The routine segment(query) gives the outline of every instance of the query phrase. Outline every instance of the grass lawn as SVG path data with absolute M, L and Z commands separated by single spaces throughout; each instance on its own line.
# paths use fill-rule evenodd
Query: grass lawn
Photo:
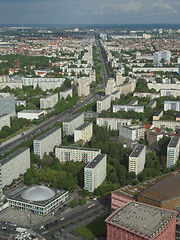
M 108 217 L 107 216 L 103 217 L 84 226 L 78 229 L 77 229 L 73 231 L 80 235 L 86 237 L 88 239 L 92 239 L 96 237 L 101 236 L 106 234 L 106 226 L 105 219 Z

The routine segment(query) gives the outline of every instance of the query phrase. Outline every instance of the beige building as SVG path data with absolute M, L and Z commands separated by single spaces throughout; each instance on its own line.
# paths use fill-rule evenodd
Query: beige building
M 93 132 L 93 123 L 91 122 L 84 122 L 83 124 L 74 130 L 74 142 L 76 142 L 80 140 L 84 141 L 82 142 L 84 143 L 91 140 L 91 139 Z
M 110 94 L 116 91 L 116 83 L 114 78 L 109 78 L 106 85 L 105 90 L 105 95 L 112 95 Z
M 160 120 L 153 120 L 153 124 L 152 122 L 153 127 L 156 127 L 162 129 L 168 128 L 173 130 L 174 131 L 178 131 L 180 128 L 180 121 L 176 121 Z
M 137 175 L 138 174 L 144 169 L 146 156 L 146 147 L 147 146 L 143 145 L 138 144 L 134 149 L 130 155 L 129 158 L 129 172 L 133 172 Z
M 65 90 L 60 92 L 59 94 L 60 96 L 60 100 L 62 98 L 66 99 L 68 96 L 72 97 L 73 96 L 73 92 L 71 88 L 67 88 L 69 89 L 65 89 Z
M 116 89 L 120 91 L 120 95 L 121 94 L 127 95 L 129 92 L 133 92 L 136 86 L 136 80 L 130 79 L 128 82 L 123 85 L 118 86 L 118 89 Z
M 0 129 L 1 131 L 2 127 L 6 126 L 10 127 L 10 115 L 6 114 L 8 115 L 0 115 Z
M 153 116 L 153 121 L 156 120 L 160 120 L 160 119 L 163 115 L 163 111 L 160 111 L 156 112 Z
M 40 109 L 43 109 L 52 108 L 57 104 L 58 100 L 58 93 L 52 95 L 48 95 L 42 98 L 40 98 Z

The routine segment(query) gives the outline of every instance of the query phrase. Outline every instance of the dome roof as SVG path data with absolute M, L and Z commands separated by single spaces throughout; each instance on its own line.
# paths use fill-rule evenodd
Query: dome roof
M 51 189 L 47 187 L 43 186 L 34 186 L 29 188 L 24 191 L 23 192 L 21 195 L 22 198 L 29 201 L 43 201 L 48 200 L 55 196 L 55 192 Z

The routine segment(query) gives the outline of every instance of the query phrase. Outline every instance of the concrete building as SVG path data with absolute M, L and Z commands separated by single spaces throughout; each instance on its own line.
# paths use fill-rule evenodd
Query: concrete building
M 40 109 L 43 109 L 52 108 L 57 104 L 58 100 L 58 93 L 51 95 L 46 95 L 45 97 L 41 98 L 40 99 Z
M 102 154 L 99 154 L 89 163 L 85 166 L 84 171 L 84 188 L 90 192 L 94 192 L 95 189 L 100 186 L 105 179 L 106 177 L 106 173 L 107 159 L 106 155 Z
M 131 105 L 113 105 L 113 112 L 115 113 L 119 111 L 127 111 L 125 112 L 130 111 L 134 111 L 139 113 L 143 113 L 144 111 L 144 106 L 139 106 L 135 105 L 137 106 Z
M 68 191 L 59 189 L 54 189 L 41 185 L 33 185 L 29 187 L 25 186 L 18 190 L 14 191 L 8 199 L 9 206 L 17 210 L 30 211 L 34 214 L 38 215 L 45 216 L 48 214 L 53 214 L 55 209 L 63 205 L 63 203 L 67 201 L 69 197 Z
M 109 78 L 106 84 L 105 91 L 105 95 L 112 95 L 110 94 L 116 91 L 116 82 L 114 78 Z
M 118 118 L 102 117 L 97 117 L 96 120 L 96 124 L 99 126 L 104 126 L 111 130 L 119 130 L 120 126 L 126 126 L 131 124 L 132 120 L 133 119 L 126 119 Z
M 176 98 L 180 96 L 180 89 L 161 89 L 160 91 L 160 95 L 163 96 L 172 96 Z
M 73 90 L 70 88 L 66 89 L 65 90 L 60 92 L 59 94 L 60 96 L 60 100 L 62 98 L 66 99 L 68 96 L 72 97 L 73 95 Z
M 79 161 L 77 162 L 83 161 L 86 163 L 90 162 L 99 154 L 101 154 L 101 149 L 82 148 L 77 147 L 65 146 L 59 146 L 55 148 L 55 154 L 56 158 L 58 158 L 62 163 L 68 161 L 75 161 L 73 162 Z
M 158 93 L 150 93 L 144 92 L 146 93 L 140 92 L 135 92 L 134 91 L 133 96 L 142 97 L 149 97 L 150 99 L 159 98 L 160 96 L 160 94 Z
M 129 158 L 129 172 L 134 172 L 136 175 L 140 173 L 144 168 L 146 156 L 146 147 L 147 146 L 143 145 L 138 144 L 134 149 L 130 155 Z
M 179 111 L 176 115 L 175 119 L 176 121 L 180 121 L 180 113 Z
M 49 152 L 53 152 L 55 146 L 61 144 L 61 138 L 62 140 L 61 133 L 61 128 L 54 127 L 38 137 L 39 138 L 34 139 L 33 142 L 34 154 L 38 155 L 40 158 L 41 159 L 42 159 L 45 153 L 49 154 Z
M 1 131 L 2 127 L 6 126 L 10 127 L 10 115 L 0 115 L 0 129 Z
M 0 93 L 0 116 L 3 115 L 7 115 L 7 114 L 11 116 L 14 116 L 16 112 L 15 111 L 15 100 L 14 95 L 10 95 L 9 93 Z
M 147 107 L 151 107 L 152 109 L 156 107 L 157 103 L 155 100 L 151 101 L 147 106 Z
M 178 111 L 179 113 L 180 109 L 180 101 L 164 101 L 164 111 L 171 110 Z
M 74 130 L 84 123 L 84 113 L 78 113 L 74 114 L 63 122 L 63 134 L 68 135 L 72 135 L 74 134 Z
M 141 240 L 171 240 L 169 239 L 175 240 L 176 236 L 176 220 L 177 212 L 167 210 L 148 205 L 140 203 L 130 202 L 121 208 L 116 210 L 105 220 L 107 224 L 107 240 L 115 240 L 119 239 L 126 240 L 124 239 Z
M 19 112 L 18 113 L 18 118 L 23 118 L 31 120 L 35 119 L 39 119 L 45 116 L 45 111 L 43 110 L 23 110 Z
M 96 109 L 97 107 L 96 111 L 99 113 L 100 113 L 104 110 L 108 110 L 111 106 L 111 97 L 112 96 L 108 95 L 103 98 L 99 100 L 97 100 Z
M 121 70 L 117 72 L 116 73 L 116 77 L 115 75 L 116 81 L 116 85 L 118 86 L 123 84 L 126 78 L 127 77 L 123 77 L 122 75 L 122 71 Z
M 159 120 L 157 120 L 153 120 L 153 127 L 158 127 L 156 128 L 164 129 L 168 128 L 173 130 L 174 131 L 178 131 L 180 128 L 180 122 L 178 121 L 161 120 L 157 121 Z
M 157 111 L 153 116 L 153 120 L 160 120 L 160 119 L 163 115 L 163 111 Z
M 83 124 L 74 130 L 74 142 L 76 142 L 80 140 L 84 141 L 82 142 L 84 143 L 91 140 L 91 138 L 93 134 L 93 123 L 91 122 L 84 122 Z
M 132 79 L 128 79 L 130 80 L 126 83 L 122 85 L 120 85 L 117 87 L 117 91 L 118 89 L 120 91 L 120 95 L 121 94 L 127 95 L 129 92 L 133 92 L 136 87 L 136 80 Z
M 134 99 L 132 100 L 127 104 L 130 106 L 134 106 L 138 105 L 138 100 Z
M 170 83 L 171 84 L 167 83 L 147 83 L 149 89 L 154 89 L 152 88 L 156 89 L 157 92 L 161 90 L 161 89 L 165 89 L 169 90 L 174 89 L 178 89 L 179 91 L 180 87 L 180 84 Z
M 150 72 L 171 72 L 178 73 L 178 67 L 133 67 L 132 73 L 133 71 L 133 73 L 138 72 L 144 72 L 142 73 L 147 72 L 145 73 Z M 157 89 L 156 88 L 155 85 L 153 88 Z
M 115 101 L 116 99 L 120 99 L 120 91 L 115 91 L 111 93 L 111 101 Z
M 22 147 L 23 148 L 20 148 L 14 152 L 5 157 L 1 160 L 0 161 L 1 166 L 2 182 L 2 187 L 10 185 L 13 181 L 13 180 L 18 179 L 21 174 L 25 174 L 25 173 L 30 167 L 30 150 L 31 149 Z
M 26 107 L 26 100 L 19 100 L 15 99 L 15 105 L 18 106 L 22 106 Z
M 75 91 L 76 91 L 78 96 L 84 97 L 89 95 L 90 93 L 90 86 L 89 77 L 80 77 L 82 78 L 78 78 L 74 81 L 74 85 Z
M 145 137 L 145 130 L 146 132 L 145 128 L 139 125 L 130 125 L 128 126 L 120 126 L 119 131 L 119 136 L 125 138 L 129 139 L 133 141 L 137 141 L 141 139 L 144 139 Z
M 178 137 L 172 137 L 167 147 L 167 168 L 173 168 L 175 165 L 179 157 L 180 145 L 180 138 Z

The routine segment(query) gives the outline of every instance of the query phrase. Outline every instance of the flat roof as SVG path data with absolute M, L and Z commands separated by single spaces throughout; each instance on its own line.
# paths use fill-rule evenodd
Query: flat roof
M 63 121 L 64 122 L 70 122 L 81 115 L 84 115 L 84 113 L 76 113 L 72 115 Z
M 162 112 L 163 111 L 158 111 L 152 116 L 159 116 Z
M 137 102 L 138 104 L 138 100 L 136 99 L 131 100 L 128 104 L 128 105 L 132 105 Z
M 176 148 L 179 142 L 179 137 L 172 137 L 168 145 L 168 147 L 175 148 Z
M 171 199 L 178 198 L 180 198 L 180 172 L 177 172 L 176 170 L 172 176 L 156 183 L 153 185 L 149 187 L 140 193 L 138 194 L 143 197 L 144 197 L 161 202 L 167 201 Z M 178 206 L 178 203 L 177 204 Z
M 157 101 L 153 100 L 150 102 L 149 103 L 147 106 L 151 106 L 152 105 Z
M 34 142 L 36 140 L 41 140 L 47 137 L 58 130 L 62 128 L 55 127 L 51 129 L 39 136 L 35 139 L 34 138 Z
M 124 229 L 135 234 L 135 235 L 139 235 L 147 239 L 154 239 L 160 232 L 164 231 L 165 228 L 167 228 L 169 223 L 176 217 L 176 213 L 171 211 L 140 203 L 132 202 L 130 202 L 121 208 L 112 213 L 106 220 L 106 222 L 116 226 Z
M 117 90 L 113 92 L 112 91 L 111 95 L 114 95 L 121 92 Z
M 107 95 L 105 96 L 101 99 L 97 100 L 97 102 L 101 102 L 110 97 L 110 95 Z
M 85 122 L 77 128 L 74 130 L 82 130 L 91 124 L 93 123 L 91 122 Z
M 92 161 L 87 164 L 85 168 L 93 168 L 97 166 L 100 162 L 106 155 L 104 154 L 98 154 Z
M 0 160 L 0 164 L 3 165 L 11 160 L 20 154 L 28 149 L 27 147 L 22 147 L 20 148 L 15 151 L 11 153 L 7 156 Z
M 142 145 L 138 144 L 134 149 L 130 155 L 129 157 L 138 157 L 139 155 L 146 146 L 144 145 Z
M 42 99 L 46 99 L 55 95 L 58 95 L 58 93 L 54 93 L 56 94 L 51 94 L 41 97 L 40 100 Z
M 59 148 L 70 149 L 74 150 L 72 149 L 76 150 L 89 151 L 95 151 L 100 152 L 98 151 L 102 149 L 88 148 L 77 147 L 69 146 L 63 146 L 61 145 L 56 148 Z
M 41 113 L 45 111 L 43 110 L 36 110 L 26 109 L 19 112 L 20 113 Z

